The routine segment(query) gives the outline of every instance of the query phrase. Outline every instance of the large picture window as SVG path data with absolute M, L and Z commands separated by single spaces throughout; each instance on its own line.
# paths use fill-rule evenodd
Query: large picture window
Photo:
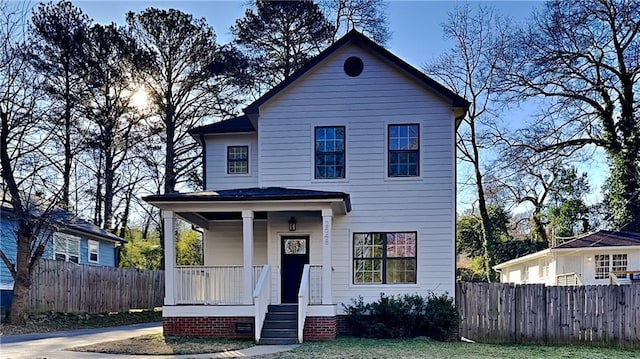
M 58 260 L 76 263 L 79 263 L 80 246 L 80 242 L 79 238 L 63 234 L 57 233 L 54 236 L 54 243 L 55 259 Z
M 227 162 L 228 174 L 248 174 L 249 168 L 248 150 L 248 146 L 228 146 L 227 149 Z
M 388 177 L 404 177 L 419 176 L 419 124 L 408 124 L 406 125 L 389 125 L 388 132 Z
M 354 233 L 353 248 L 354 257 L 353 262 L 354 284 L 399 284 L 416 283 L 416 254 L 417 236 L 416 232 L 375 232 L 373 233 Z
M 335 127 L 315 127 L 315 179 L 322 179 L 345 178 L 345 127 L 341 126 Z

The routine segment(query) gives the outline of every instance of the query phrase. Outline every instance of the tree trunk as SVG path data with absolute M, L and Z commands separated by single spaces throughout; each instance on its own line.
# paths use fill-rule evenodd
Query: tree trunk
M 64 154 L 63 183 L 61 198 L 61 206 L 67 211 L 70 207 L 70 182 L 72 163 L 71 133 L 72 129 L 72 117 L 71 113 L 72 107 L 71 103 L 70 84 L 68 64 L 65 64 L 65 102 L 64 125 Z
M 623 231 L 636 232 L 640 232 L 640 192 L 638 174 L 638 154 L 623 150 L 618 153 L 611 156 L 613 160 L 612 162 L 610 182 L 611 182 L 611 192 L 609 196 L 609 207 L 613 213 L 613 222 L 615 229 Z
M 128 224 L 128 220 L 131 203 L 131 199 L 133 195 L 133 190 L 134 186 L 132 184 L 127 191 L 125 199 L 125 206 L 121 223 L 121 227 L 119 233 L 120 238 L 125 238 Z
M 105 192 L 104 193 L 104 224 L 103 228 L 107 230 L 112 229 L 113 221 L 113 199 L 114 195 L 113 190 L 114 175 L 113 162 L 113 158 L 111 152 L 110 146 L 107 146 L 105 156 L 104 179 Z
M 30 229 L 22 227 L 26 225 L 24 222 L 18 224 L 16 266 L 16 275 L 14 279 L 13 298 L 9 316 L 9 320 L 12 324 L 19 325 L 24 324 L 26 311 L 29 298 L 29 293 L 31 286 L 31 274 L 30 267 L 31 253 L 30 246 L 31 238 L 24 233 Z
M 532 235 L 534 241 L 545 243 L 548 248 L 549 242 L 546 230 L 542 220 L 541 208 L 537 205 L 531 217 Z

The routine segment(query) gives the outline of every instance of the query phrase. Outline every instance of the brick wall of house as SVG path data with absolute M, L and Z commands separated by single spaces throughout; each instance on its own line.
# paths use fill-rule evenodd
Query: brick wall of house
M 252 329 L 249 333 L 236 333 L 236 323 L 242 323 L 254 325 L 254 317 L 164 317 L 163 324 L 164 335 L 181 336 L 204 337 L 218 338 L 237 339 L 241 338 L 250 339 L 254 339 L 254 333 Z
M 349 317 L 346 315 L 339 315 L 336 317 L 336 321 L 337 335 L 344 335 L 349 336 L 354 335 L 354 329 L 352 325 L 349 320 Z
M 307 317 L 305 322 L 304 331 L 304 341 L 311 341 L 332 340 L 336 338 L 336 334 L 337 324 L 336 317 Z

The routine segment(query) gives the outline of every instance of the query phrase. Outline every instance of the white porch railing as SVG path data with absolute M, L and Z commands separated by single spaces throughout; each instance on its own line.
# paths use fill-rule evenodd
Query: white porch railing
M 310 265 L 306 264 L 304 267 L 301 279 L 298 295 L 298 312 L 297 329 L 298 343 L 303 343 L 303 336 L 304 326 L 306 318 L 307 309 L 309 302 L 309 293 Z
M 573 272 L 571 273 L 565 273 L 557 275 L 556 276 L 556 285 L 561 286 L 579 286 L 583 285 L 577 273 Z
M 262 269 L 253 293 L 253 297 L 255 313 L 255 324 L 254 328 L 255 332 L 255 342 L 258 343 L 260 339 L 262 329 L 270 301 L 271 285 L 271 274 L 269 265 L 265 265 Z
M 243 297 L 243 265 L 230 265 L 228 266 L 177 266 L 175 269 L 175 292 L 176 304 L 226 305 L 241 305 Z M 254 288 L 258 279 L 262 266 L 254 266 L 251 280 Z

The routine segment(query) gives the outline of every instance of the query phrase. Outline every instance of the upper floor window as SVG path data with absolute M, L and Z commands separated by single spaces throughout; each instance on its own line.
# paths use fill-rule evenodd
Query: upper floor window
M 249 174 L 249 169 L 248 146 L 227 146 L 227 164 L 228 174 Z
M 98 263 L 99 261 L 99 242 L 91 240 L 88 240 L 88 261 L 94 263 Z
M 75 263 L 79 263 L 80 245 L 80 241 L 78 238 L 64 234 L 56 233 L 54 236 L 54 245 L 55 259 L 58 260 L 66 261 Z
M 406 177 L 419 176 L 419 124 L 404 124 L 402 125 L 389 125 L 388 132 L 388 177 Z
M 315 178 L 322 179 L 345 178 L 345 126 L 337 126 L 333 127 L 315 127 Z
M 416 254 L 417 236 L 416 232 L 395 232 L 391 233 L 354 233 L 353 247 L 354 251 L 353 265 L 354 271 L 354 284 L 399 284 L 416 283 Z

